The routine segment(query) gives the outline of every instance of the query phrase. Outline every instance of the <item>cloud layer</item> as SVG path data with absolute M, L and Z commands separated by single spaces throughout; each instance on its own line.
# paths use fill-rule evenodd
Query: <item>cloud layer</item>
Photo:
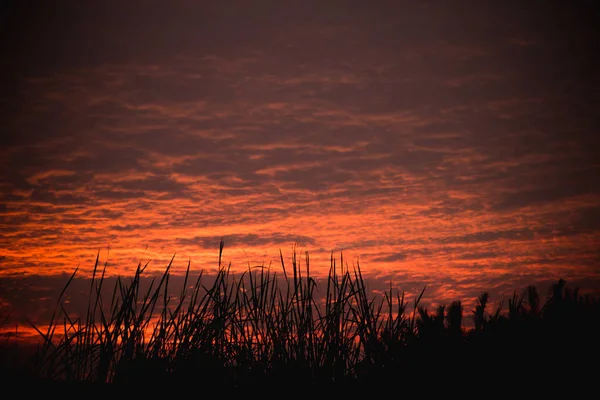
M 0 157 L 0 275 L 9 278 L 70 273 L 78 265 L 89 273 L 98 250 L 110 261 L 109 275 L 132 272 L 140 259 L 151 259 L 151 267 L 161 271 L 175 253 L 182 271 L 189 259 L 198 268 L 215 268 L 220 238 L 225 239 L 225 257 L 236 268 L 279 262 L 279 249 L 289 255 L 294 244 L 311 255 L 314 273 L 327 273 L 331 252 L 359 265 L 374 279 L 385 276 L 437 287 L 441 299 L 476 295 L 481 288 L 502 294 L 528 283 L 564 278 L 591 291 L 600 291 L 600 187 L 598 183 L 598 63 L 591 53 L 597 6 L 582 2 L 583 7 L 515 2 L 465 2 L 464 8 L 436 2 L 298 2 L 224 2 L 177 2 L 121 5 L 65 2 L 60 9 L 11 7 L 2 47 L 14 56 L 4 63 L 2 131 L 6 133 Z

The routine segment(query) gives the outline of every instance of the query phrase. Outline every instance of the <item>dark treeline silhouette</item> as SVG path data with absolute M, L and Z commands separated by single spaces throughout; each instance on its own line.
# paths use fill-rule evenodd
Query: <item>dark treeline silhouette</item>
M 482 292 L 474 309 L 466 313 L 460 300 L 428 310 L 420 303 L 425 290 L 409 302 L 402 293 L 390 290 L 380 297 L 370 298 L 359 266 L 348 268 L 332 259 L 327 279 L 319 287 L 311 275 L 308 253 L 302 264 L 294 251 L 290 268 L 281 256 L 281 273 L 262 268 L 236 275 L 220 262 L 223 246 L 221 242 L 217 277 L 206 287 L 201 274 L 192 281 L 189 264 L 181 292 L 175 297 L 169 294 L 170 263 L 162 276 L 155 280 L 146 291 L 140 291 L 140 279 L 146 266 L 139 265 L 132 279 L 117 279 L 109 300 L 102 296 L 105 270 L 96 263 L 89 291 L 89 303 L 83 315 L 70 316 L 61 300 L 76 272 L 67 283 L 57 302 L 58 306 L 47 330 L 38 330 L 43 342 L 23 364 L 10 363 L 5 353 L 0 379 L 8 384 L 26 380 L 40 385 L 100 387 L 106 390 L 169 388 L 173 389 L 216 387 L 221 391 L 267 388 L 299 392 L 328 388 L 334 391 L 376 390 L 398 384 L 396 390 L 421 384 L 425 395 L 436 389 L 458 394 L 466 387 L 482 386 L 511 388 L 590 387 L 598 375 L 600 303 L 596 297 L 581 294 L 561 279 L 542 295 L 533 284 L 490 310 L 488 292 Z M 465 329 L 466 318 L 472 318 L 473 329 Z

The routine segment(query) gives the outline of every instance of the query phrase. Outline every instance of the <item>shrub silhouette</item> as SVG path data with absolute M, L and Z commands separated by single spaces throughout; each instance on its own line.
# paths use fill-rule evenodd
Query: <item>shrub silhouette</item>
M 223 241 L 219 251 L 219 270 L 211 285 L 206 285 L 201 272 L 193 285 L 189 285 L 190 267 L 189 262 L 177 303 L 169 295 L 170 262 L 160 279 L 154 280 L 146 292 L 141 292 L 140 279 L 146 267 L 139 264 L 130 281 L 118 278 L 109 303 L 102 296 L 106 264 L 102 270 L 96 258 L 86 315 L 75 317 L 69 316 L 61 300 L 77 271 L 71 276 L 59 297 L 57 309 L 46 332 L 38 331 L 44 342 L 25 366 L 24 374 L 36 381 L 84 382 L 117 386 L 159 384 L 181 387 L 203 383 L 234 390 L 261 386 L 304 389 L 316 387 L 354 388 L 386 385 L 393 379 L 404 382 L 432 380 L 445 385 L 454 385 L 466 378 L 479 382 L 516 371 L 520 383 L 559 378 L 563 384 L 592 382 L 586 360 L 598 356 L 598 329 L 596 324 L 600 311 L 598 299 L 567 288 L 563 279 L 553 285 L 543 305 L 535 286 L 530 285 L 521 293 L 515 291 L 505 313 L 502 300 L 494 312 L 488 313 L 489 293 L 482 291 L 471 314 L 474 328 L 465 330 L 463 305 L 460 299 L 437 307 L 433 314 L 420 304 L 425 289 L 409 304 L 402 293 L 393 294 L 391 286 L 382 298 L 370 298 L 359 265 L 350 269 L 332 258 L 329 273 L 321 289 L 311 275 L 308 253 L 302 266 L 294 250 L 290 272 L 281 254 L 281 275 L 266 268 L 250 269 L 238 276 L 221 263 Z M 324 288 L 321 298 L 316 292 Z

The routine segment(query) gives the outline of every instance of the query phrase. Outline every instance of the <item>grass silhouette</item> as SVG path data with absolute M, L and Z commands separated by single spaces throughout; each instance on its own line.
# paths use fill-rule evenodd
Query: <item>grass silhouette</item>
M 17 369 L 6 363 L 2 375 L 6 382 L 24 380 L 61 386 L 66 384 L 110 388 L 181 388 L 208 385 L 221 391 L 263 388 L 292 390 L 296 393 L 329 387 L 335 391 L 379 388 L 402 383 L 431 382 L 446 391 L 463 385 L 496 384 L 501 377 L 515 384 L 543 385 L 545 381 L 582 387 L 593 382 L 597 372 L 600 303 L 597 298 L 567 288 L 564 280 L 559 279 L 543 302 L 533 284 L 520 294 L 515 291 L 505 311 L 502 304 L 488 313 L 489 294 L 482 292 L 472 313 L 474 329 L 465 330 L 463 304 L 458 300 L 430 312 L 420 304 L 425 289 L 409 303 L 403 293 L 392 294 L 392 288 L 381 297 L 370 298 L 359 265 L 351 269 L 337 264 L 333 256 L 323 294 L 310 273 L 310 261 L 307 253 L 303 263 L 293 251 L 291 266 L 287 267 L 281 254 L 281 274 L 266 269 L 248 270 L 237 277 L 221 260 L 223 245 L 221 241 L 219 252 L 219 268 L 216 278 L 207 286 L 202 274 L 191 283 L 189 262 L 181 291 L 176 298 L 169 295 L 171 261 L 160 278 L 153 280 L 146 292 L 141 290 L 141 278 L 147 265 L 139 264 L 133 277 L 128 280 L 118 278 L 108 301 L 102 296 L 106 266 L 101 268 L 97 257 L 89 290 L 89 302 L 84 316 L 70 316 L 61 300 L 77 271 L 70 277 L 60 295 L 48 329 L 43 332 L 32 324 L 44 340 L 27 361 Z

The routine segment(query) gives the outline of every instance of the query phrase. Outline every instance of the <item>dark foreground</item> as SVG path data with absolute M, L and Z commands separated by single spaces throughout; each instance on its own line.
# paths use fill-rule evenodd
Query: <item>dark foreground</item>
M 525 397 L 599 397 L 600 381 L 600 300 L 567 287 L 564 280 L 557 281 L 544 300 L 531 285 L 495 309 L 489 309 L 487 292 L 481 294 L 474 309 L 466 317 L 460 300 L 429 310 L 419 304 L 421 297 L 406 301 L 403 293 L 386 293 L 380 300 L 371 299 L 359 269 L 338 271 L 333 264 L 326 282 L 320 287 L 310 276 L 307 258 L 304 276 L 295 258 L 290 273 L 282 280 L 268 271 L 250 272 L 238 280 L 226 268 L 207 286 L 199 278 L 189 293 L 185 284 L 176 302 L 172 302 L 168 268 L 155 287 L 140 288 L 141 267 L 130 281 L 117 281 L 109 301 L 105 300 L 103 279 L 92 280 L 87 314 L 72 317 L 61 304 L 39 348 L 30 351 L 5 344 L 0 359 L 0 388 L 20 395 L 105 397 L 228 397 L 240 395 L 267 397 L 351 396 L 358 399 L 368 396 L 471 397 L 486 398 Z M 470 318 L 474 328 L 465 330 L 465 319 Z M 63 332 L 59 337 L 51 332 Z

